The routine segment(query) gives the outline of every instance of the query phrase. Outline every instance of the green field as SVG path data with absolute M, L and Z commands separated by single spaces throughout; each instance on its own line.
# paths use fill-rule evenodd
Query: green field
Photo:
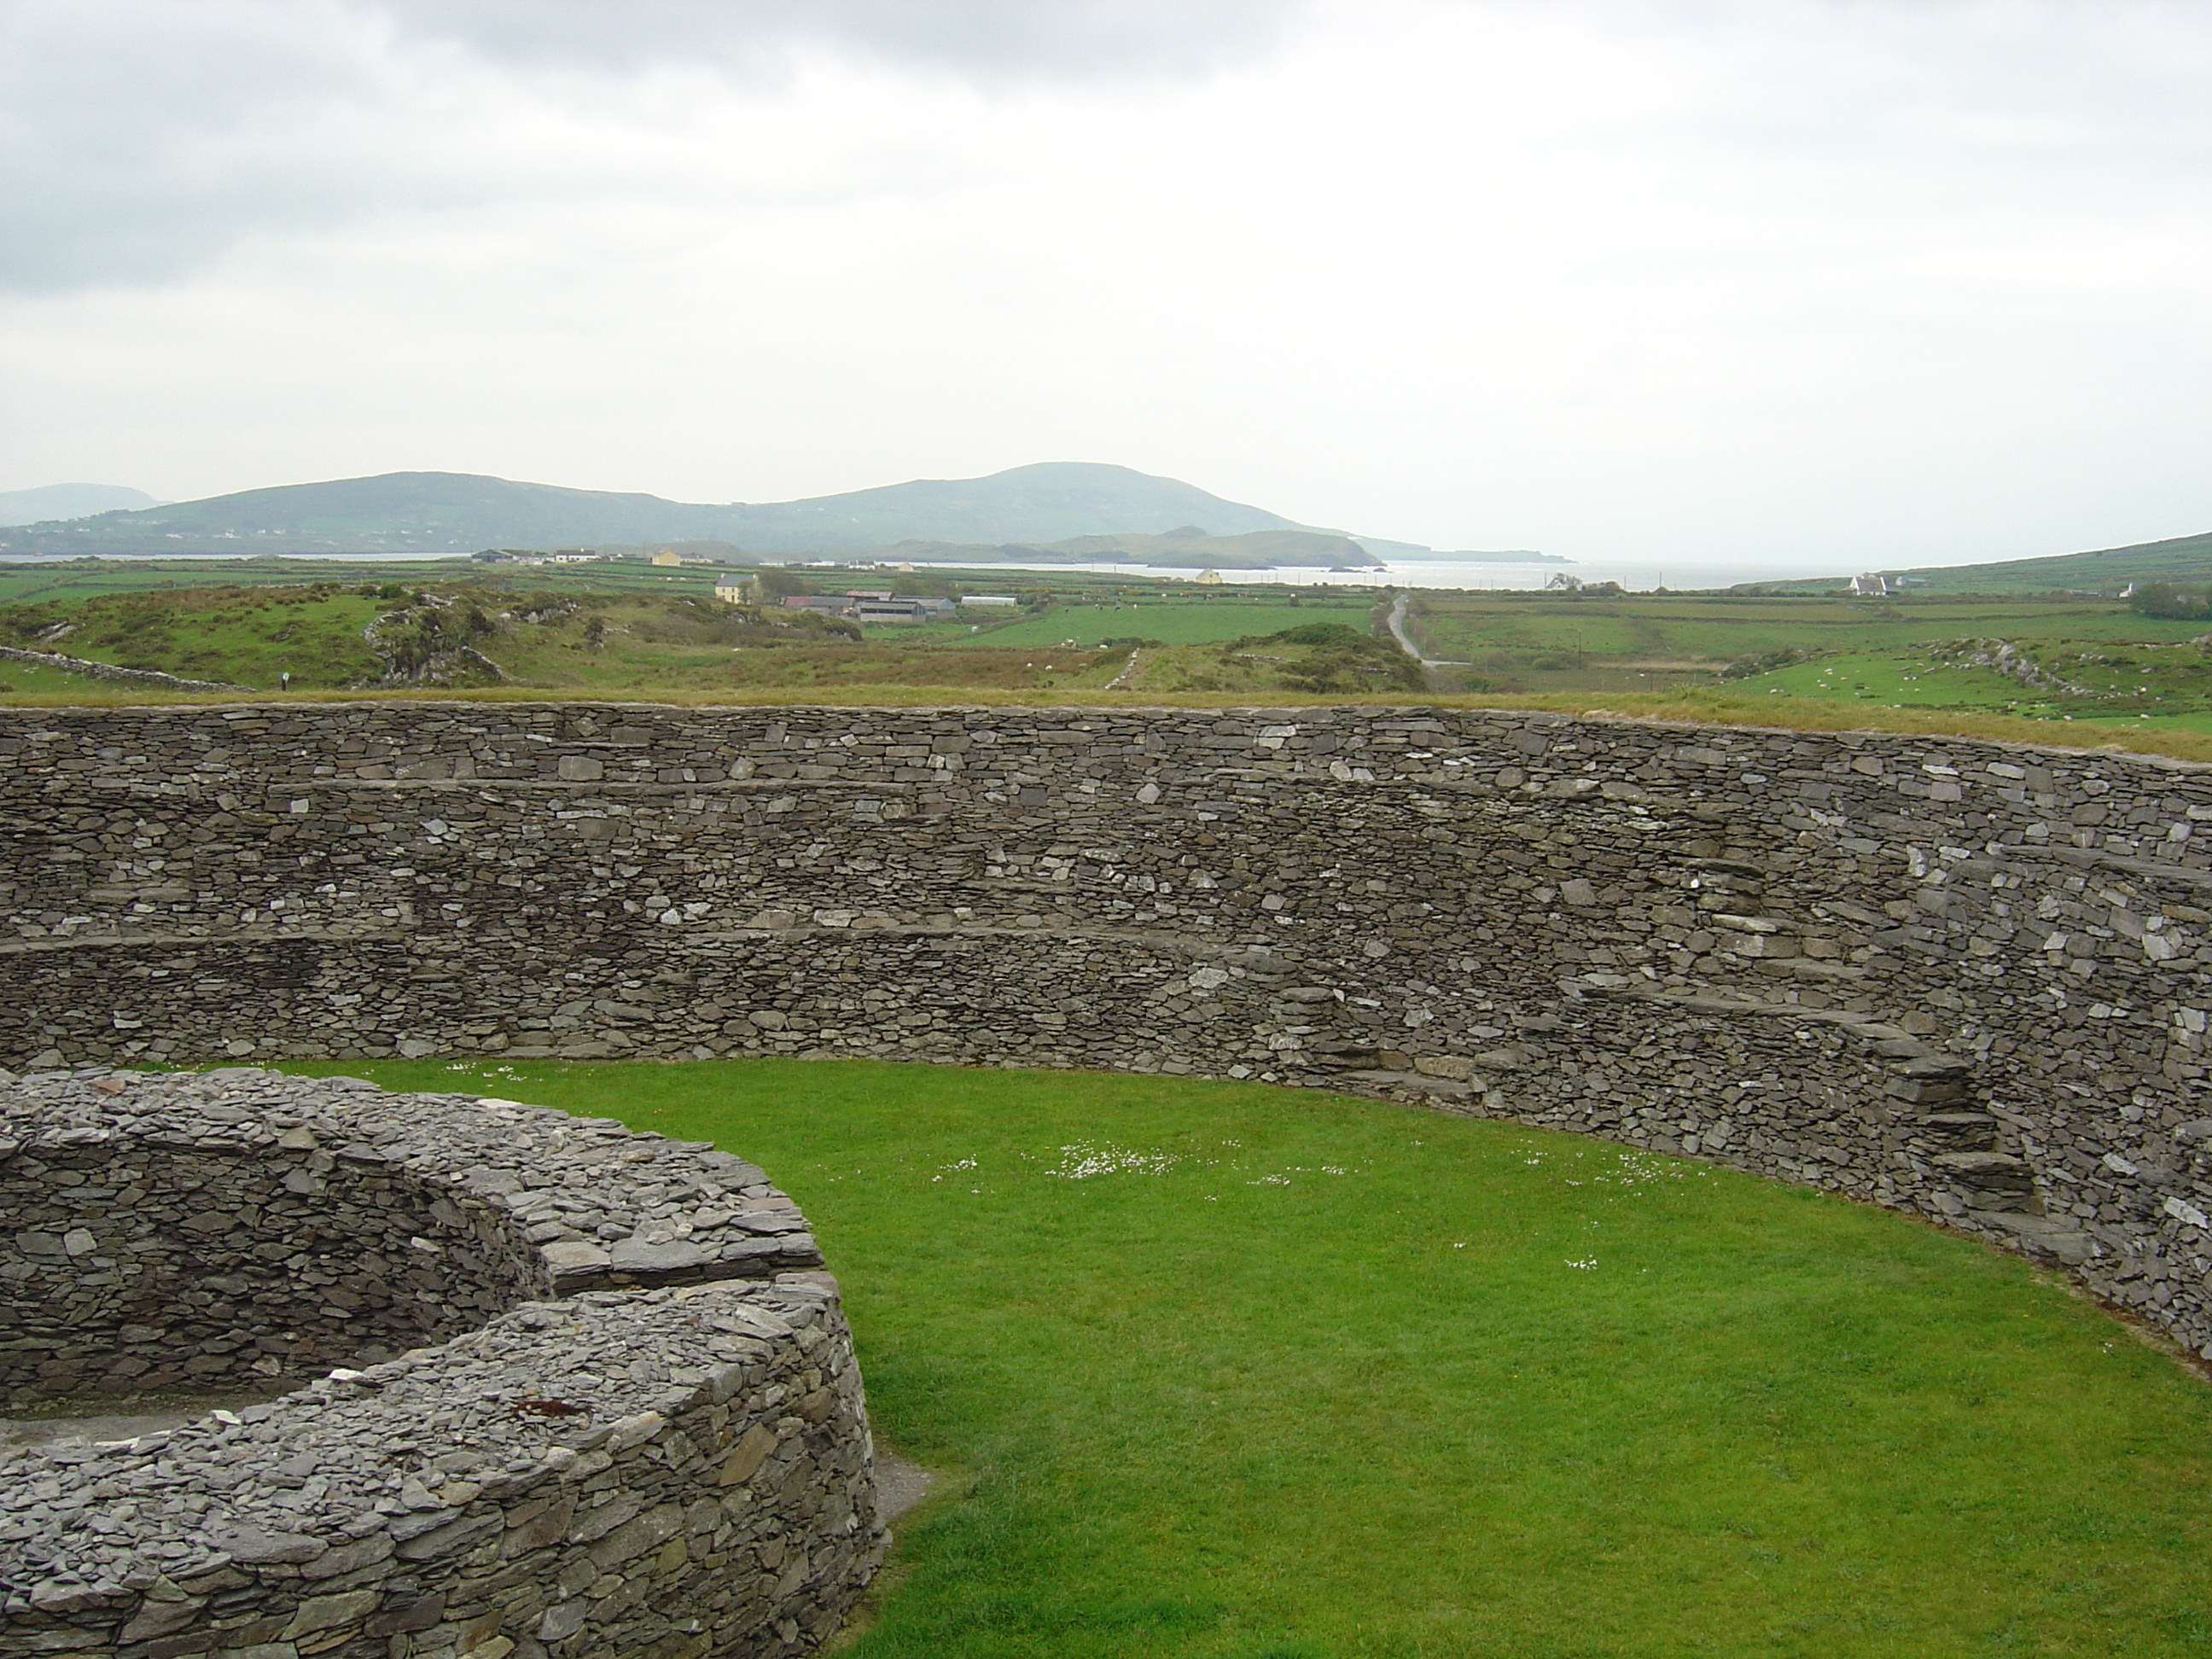
M 100 682 L 46 665 L 0 660 L 0 698 L 19 694 L 25 696 L 51 697 L 100 694 Z
M 2205 634 L 2205 623 L 2143 617 L 2117 600 L 2076 598 L 1852 599 L 1829 596 L 1633 595 L 1597 599 L 1573 594 L 1426 593 L 1415 599 L 1412 627 L 1427 657 L 1466 664 L 1468 676 L 1504 692 L 1662 690 L 1712 679 L 1730 665 L 1778 653 L 1859 653 L 1966 638 L 2182 642 Z
M 1683 1659 L 1686 1656 L 2186 1656 L 2212 1648 L 2212 1583 L 2205 1577 L 2212 1393 L 2176 1363 L 2027 1263 L 1859 1204 L 1596 1141 L 1262 1085 L 847 1062 L 578 1066 L 417 1062 L 349 1066 L 392 1087 L 490 1091 L 718 1142 L 763 1162 L 805 1207 L 845 1287 L 880 1437 L 945 1474 L 946 1492 L 902 1528 L 894 1572 L 859 1659 Z
M 1367 632 L 1373 607 L 1372 597 L 1284 599 L 1281 590 L 1250 592 L 1226 586 L 1158 598 L 1132 596 L 1087 602 L 1077 599 L 1054 604 L 1049 611 L 990 628 L 979 638 L 994 646 L 1096 645 L 1108 640 L 1152 640 L 1164 645 L 1207 644 L 1271 634 L 1316 622 L 1335 622 Z
M 1856 725 L 2031 741 L 2091 741 L 2212 759 L 2212 637 L 2206 620 L 2145 617 L 2118 600 L 2075 595 L 1990 597 L 1425 592 L 1411 594 L 1410 628 L 1423 655 L 1446 665 L 1424 673 L 1394 647 L 1381 624 L 1389 590 L 1173 583 L 1113 573 L 795 568 L 769 576 L 820 593 L 866 586 L 912 593 L 1012 592 L 1022 606 L 926 624 L 829 625 L 775 604 L 730 607 L 712 598 L 716 570 L 619 562 L 568 567 L 483 567 L 467 561 L 167 561 L 0 565 L 0 642 L 270 690 L 289 671 L 294 696 L 360 694 L 648 697 L 691 702 L 977 701 L 1191 703 L 1429 701 L 1822 728 Z M 188 696 L 83 683 L 45 666 L 0 669 L 0 701 L 113 702 Z M 1967 660 L 2002 646 L 2048 673 L 2049 685 Z M 1333 644 L 1297 643 L 1317 623 L 1342 631 Z
M 0 643 L 268 691 L 289 674 L 291 691 L 532 689 L 565 695 L 849 695 L 934 689 L 941 695 L 1097 693 L 1114 683 L 1145 691 L 1419 690 L 1421 683 L 1394 647 L 1375 642 L 1352 672 L 1343 653 L 1318 653 L 1279 635 L 1332 623 L 1365 640 L 1373 613 L 1369 601 L 1309 603 L 1286 588 L 1152 592 L 1096 579 L 1024 591 L 1028 609 L 941 623 L 858 624 L 771 605 L 727 605 L 714 598 L 708 574 L 606 566 L 626 580 L 590 582 L 559 568 L 483 570 L 448 561 L 441 581 L 413 581 L 370 566 L 374 580 L 146 585 L 146 568 L 88 592 L 54 590 L 0 602 Z M 21 695 L 67 693 L 52 669 L 27 665 Z M 861 579 L 809 577 L 814 590 L 836 592 Z M 1162 641 L 1133 670 L 1127 641 Z M 947 579 L 933 574 L 886 585 L 945 589 Z M 1238 641 L 1273 642 L 1241 653 L 1220 649 Z
M 2212 732 L 2212 649 L 2193 643 L 2075 641 L 2010 641 L 2014 659 L 2028 665 L 2032 677 L 2002 671 L 1990 658 L 1997 641 L 1925 647 L 1917 651 L 1855 653 L 1822 657 L 1742 680 L 1731 688 L 1745 696 L 1842 701 L 1888 709 L 1987 711 L 2058 723 L 2111 722 L 2185 731 Z
M 2029 695 L 2020 683 L 1986 669 L 1942 665 L 1919 655 L 1877 652 L 1828 656 L 1741 681 L 1737 689 L 1747 693 L 1852 700 L 1885 704 L 2012 711 Z
M 480 570 L 495 571 L 531 587 L 570 592 L 711 593 L 717 573 L 700 567 L 666 571 L 641 562 L 538 567 L 476 567 L 465 559 L 269 558 L 256 559 L 79 560 L 0 563 L 0 605 L 90 598 L 107 594 L 210 586 L 371 586 L 392 583 L 412 586 L 465 580 Z
M 638 559 L 607 559 L 572 565 L 483 564 L 464 557 L 403 559 L 351 557 L 269 556 L 258 558 L 0 560 L 0 604 L 198 586 L 397 584 L 413 586 L 470 581 L 572 592 L 708 595 L 720 580 L 755 576 L 762 567 L 698 564 L 667 568 Z M 902 569 L 863 564 L 790 567 L 811 592 L 890 586 L 906 594 L 960 592 L 1024 594 L 1040 591 L 1072 597 L 1218 592 L 1154 577 L 1080 571 L 1042 572 L 1001 568 Z M 1279 585 L 1267 590 L 1283 596 L 1292 591 Z

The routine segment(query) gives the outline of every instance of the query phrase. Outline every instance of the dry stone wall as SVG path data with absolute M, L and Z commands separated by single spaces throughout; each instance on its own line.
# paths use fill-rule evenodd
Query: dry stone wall
M 1712 1158 L 1924 1213 L 2052 1257 L 2198 1349 L 2211 1347 L 2212 1181 L 2203 1045 L 2212 998 L 2212 772 L 2179 762 L 1939 739 L 1692 728 L 1474 710 L 751 710 L 450 703 L 14 712 L 0 718 L 0 1052 L 23 1064 L 125 1064 L 209 1056 L 869 1054 L 969 1063 L 1110 1067 L 1343 1087 Z
M 262 1381 L 348 1350 L 352 1359 L 289 1395 L 127 1440 L 0 1449 L 0 1655 L 453 1659 L 781 1659 L 817 1648 L 866 1584 L 883 1550 L 866 1413 L 848 1333 L 799 1214 L 754 1165 L 714 1150 L 479 1097 L 385 1096 L 368 1085 L 230 1068 L 203 1075 L 84 1072 L 0 1078 L 0 1174 L 13 1248 L 0 1250 L 0 1345 L 20 1401 L 84 1399 L 155 1385 Z M 390 1353 L 402 1331 L 447 1340 Z
M 204 691 L 242 691 L 249 689 L 225 683 L 208 682 L 175 676 L 157 671 L 132 669 L 58 653 L 0 647 L 0 662 L 51 668 L 81 678 L 146 688 Z
M 391 1096 L 357 1079 L 299 1080 L 244 1067 L 200 1075 L 0 1078 L 0 1407 L 37 1407 L 58 1396 L 264 1387 L 289 1374 L 386 1359 L 400 1350 L 447 1339 L 529 1297 L 819 1268 L 823 1259 L 798 1207 L 756 1166 L 707 1146 L 635 1133 L 620 1124 L 472 1096 Z

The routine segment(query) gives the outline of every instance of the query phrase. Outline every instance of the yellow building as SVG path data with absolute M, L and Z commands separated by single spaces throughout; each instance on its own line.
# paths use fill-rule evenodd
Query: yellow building
M 1196 583 L 1202 585 L 1223 585 L 1224 579 L 1218 570 L 1208 568 L 1201 572 L 1195 579 Z
M 681 556 L 675 550 L 665 549 L 653 554 L 651 563 L 657 567 L 679 567 L 682 562 Z

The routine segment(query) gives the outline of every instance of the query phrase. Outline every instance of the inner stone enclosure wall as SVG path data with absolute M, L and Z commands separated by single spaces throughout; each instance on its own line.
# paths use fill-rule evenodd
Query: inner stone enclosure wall
M 42 1066 L 334 1055 L 639 1057 L 797 1053 L 1171 1072 L 1348 1088 L 1699 1155 L 1939 1217 L 2067 1261 L 2094 1287 L 2212 1353 L 2210 1109 L 2201 1104 L 2212 951 L 2212 859 L 2195 833 L 2212 815 L 2212 771 L 2174 762 L 1935 739 L 1670 727 L 1486 711 L 766 710 L 441 703 L 9 712 L 0 715 L 0 1060 Z
M 285 1395 L 127 1439 L 0 1445 L 0 1654 L 108 1659 L 793 1659 L 817 1650 L 868 1581 L 884 1547 L 864 1402 L 848 1330 L 804 1218 L 758 1168 L 730 1153 L 489 1097 L 386 1094 L 367 1083 L 226 1066 L 205 1073 L 50 1071 L 0 1081 L 0 1407 L 72 1402 L 112 1410 L 114 1393 L 188 1382 L 238 1386 L 352 1358 Z M 405 1335 L 444 1339 L 389 1352 Z
M 9 1328 L 0 1340 L 0 1406 L 40 1403 L 84 1383 L 88 1370 L 110 1390 L 252 1389 L 293 1371 L 384 1358 L 475 1325 L 544 1289 L 534 1249 L 437 1194 L 403 1169 L 337 1162 L 319 1146 L 289 1158 L 101 1138 L 51 1149 L 41 1161 L 8 1156 L 0 1145 L 0 1218 L 14 1248 L 0 1251 L 0 1302 Z M 89 1331 L 99 1334 L 89 1358 L 80 1351 Z
M 201 1073 L 0 1080 L 0 1410 L 51 1405 L 55 1397 L 198 1389 L 265 1389 L 272 1379 L 390 1359 L 397 1352 L 453 1337 L 531 1297 L 819 1269 L 823 1260 L 802 1214 L 755 1164 L 705 1146 L 635 1134 L 623 1126 L 474 1096 L 389 1096 L 358 1079 L 295 1080 L 243 1067 Z M 43 1122 L 36 1108 L 50 1096 L 106 1112 Z

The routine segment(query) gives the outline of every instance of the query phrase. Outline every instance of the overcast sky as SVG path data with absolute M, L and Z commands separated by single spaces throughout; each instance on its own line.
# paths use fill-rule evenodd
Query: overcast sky
M 1740 560 L 1788 568 L 1942 562 L 2063 551 L 2212 529 L 2212 12 L 2205 0 L 0 0 L 0 489 L 74 480 L 130 484 L 169 498 L 407 468 L 460 471 L 702 501 L 764 501 L 1060 459 L 1121 462 L 1322 525 L 1449 547 L 1534 547 L 1579 557 Z

